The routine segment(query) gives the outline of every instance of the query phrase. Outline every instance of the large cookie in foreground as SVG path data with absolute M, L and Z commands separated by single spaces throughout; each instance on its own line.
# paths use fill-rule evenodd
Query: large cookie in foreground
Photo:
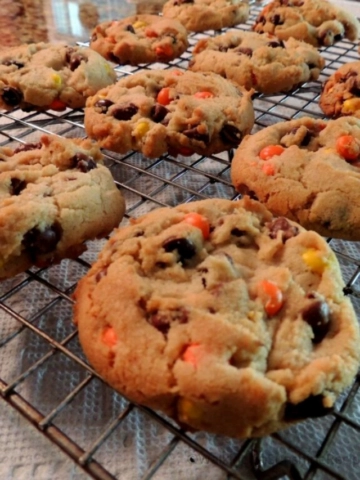
M 266 94 L 288 91 L 309 81 L 316 80 L 325 64 L 325 61 L 314 47 L 306 43 L 291 38 L 287 41 L 283 42 L 272 35 L 241 31 L 229 31 L 224 34 L 213 37 L 202 39 L 196 44 L 193 50 L 193 57 L 189 64 L 189 69 L 193 71 L 212 71 L 248 89 L 253 89 Z
M 352 115 L 360 118 L 360 61 L 345 63 L 335 71 L 324 84 L 319 101 L 319 105 L 327 117 L 337 118 L 341 116 Z
M 109 169 L 102 165 L 102 155 L 98 147 L 89 140 L 62 139 L 55 136 L 43 135 L 39 143 L 25 144 L 14 149 L 6 147 L 0 148 L 0 279 L 12 276 L 25 270 L 33 265 L 41 267 L 57 262 L 64 258 L 73 258 L 81 254 L 86 248 L 85 241 L 106 236 L 119 224 L 124 213 L 124 200 L 114 181 Z
M 349 299 L 343 295 L 343 284 L 337 259 L 325 240 L 314 232 L 309 232 L 285 218 L 275 218 L 259 203 L 246 197 L 239 201 L 211 199 L 154 211 L 115 232 L 86 276 L 81 279 L 75 292 L 75 321 L 78 325 L 80 342 L 90 362 L 109 384 L 133 401 L 161 410 L 186 427 L 237 437 L 261 436 L 292 424 L 296 420 L 323 415 L 329 412 L 339 392 L 351 383 L 359 367 L 360 338 L 357 320 Z
M 100 89 L 112 84 L 116 81 L 116 74 L 112 67 L 101 55 L 89 48 L 62 44 L 38 43 L 3 49 L 0 53 L 0 109 L 11 110 L 18 107 L 24 110 L 63 110 L 67 107 L 72 108 L 81 108 L 85 106 L 86 99 Z
M 211 29 L 218 30 L 236 25 L 247 21 L 249 14 L 249 6 L 246 1 L 236 0 L 168 0 L 163 6 L 162 13 L 165 18 L 177 19 L 185 26 L 187 30 L 194 32 L 200 32 Z
M 235 188 L 242 193 L 248 193 L 263 202 L 274 215 L 282 215 L 297 221 L 306 228 L 315 230 L 322 235 L 352 240 L 360 240 L 360 217 L 359 202 L 360 180 L 360 120 L 354 117 L 345 117 L 327 122 L 305 117 L 299 119 L 275 124 L 247 137 L 236 152 L 232 163 L 231 176 Z
M 274 0 L 265 6 L 259 15 L 252 29 L 259 33 L 270 33 L 275 35 L 282 40 L 286 40 L 291 37 L 311 44 L 316 47 L 329 46 L 345 38 L 355 42 L 359 36 L 360 30 L 360 24 L 354 15 L 326 0 Z
M 172 69 L 162 70 L 142 71 L 120 79 L 115 85 L 102 90 L 88 100 L 86 105 L 84 125 L 88 136 L 97 140 L 101 147 L 120 153 L 126 153 L 132 150 L 139 151 L 148 157 L 157 157 L 165 153 L 189 155 L 195 153 L 206 155 L 223 151 L 238 146 L 243 136 L 251 131 L 254 121 L 254 114 L 251 93 L 216 74 L 187 72 Z
M 96 26 L 92 33 L 90 47 L 99 53 L 105 58 L 116 63 L 125 64 L 137 65 L 141 63 L 148 63 L 160 61 L 166 63 L 180 56 L 188 48 L 187 30 L 178 20 L 165 18 L 155 15 L 144 15 L 136 15 L 117 21 L 108 21 Z

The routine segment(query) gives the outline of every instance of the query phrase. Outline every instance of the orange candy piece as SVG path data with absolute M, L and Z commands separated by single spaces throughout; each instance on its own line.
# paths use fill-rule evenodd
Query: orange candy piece
M 55 98 L 51 103 L 49 106 L 50 109 L 57 111 L 63 111 L 67 108 L 66 104 L 59 99 Z
M 113 327 L 109 326 L 103 330 L 101 338 L 103 343 L 107 345 L 109 348 L 113 347 L 117 344 L 118 340 L 117 334 L 116 333 Z
M 273 165 L 270 163 L 265 163 L 264 165 L 263 163 L 262 169 L 265 174 L 269 176 L 273 176 L 275 174 L 275 170 L 274 165 Z
M 194 94 L 194 97 L 200 99 L 205 99 L 214 97 L 214 94 L 208 91 L 199 91 Z
M 270 145 L 265 147 L 260 151 L 259 155 L 262 160 L 267 160 L 271 158 L 276 155 L 280 155 L 286 150 L 280 145 Z
M 263 300 L 265 308 L 266 313 L 270 316 L 274 315 L 282 308 L 284 300 L 283 299 L 283 294 L 279 287 L 273 282 L 264 280 L 259 283 L 258 289 L 259 287 L 259 297 Z
M 352 135 L 343 135 L 337 138 L 336 145 L 336 149 L 339 154 L 346 160 L 350 162 L 354 161 L 359 160 L 360 156 L 360 141 Z
M 170 95 L 170 88 L 167 87 L 163 87 L 159 92 L 157 96 L 157 102 L 161 104 L 162 105 L 167 105 L 171 102 Z
M 200 351 L 201 349 L 201 345 L 197 344 L 190 344 L 186 349 L 184 353 L 183 352 L 182 360 L 195 366 L 198 364 Z
M 160 57 L 171 57 L 173 54 L 173 49 L 171 45 L 162 45 L 164 46 L 160 46 L 156 47 L 155 51 L 157 56 Z
M 149 28 L 145 30 L 145 35 L 150 38 L 157 38 L 159 36 L 157 32 L 152 29 Z
M 206 217 L 202 215 L 195 212 L 190 212 L 192 213 L 189 213 L 185 216 L 184 221 L 197 228 L 201 230 L 204 238 L 205 239 L 209 238 L 210 232 L 210 226 L 209 222 Z

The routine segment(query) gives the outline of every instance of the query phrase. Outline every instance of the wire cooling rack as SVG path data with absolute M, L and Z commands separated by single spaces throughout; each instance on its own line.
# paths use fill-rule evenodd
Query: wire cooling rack
M 360 405 L 359 378 L 338 400 L 332 413 L 320 419 L 312 419 L 261 440 L 237 440 L 201 433 L 191 434 L 183 431 L 169 419 L 146 408 L 134 405 L 108 387 L 88 365 L 81 351 L 75 327 L 72 322 L 72 294 L 77 282 L 85 273 L 103 245 L 104 241 L 89 242 L 89 250 L 76 260 L 68 260 L 46 269 L 32 269 L 0 284 L 0 391 L 2 399 L 19 412 L 52 442 L 61 449 L 92 478 L 101 480 L 168 479 L 251 479 L 268 480 L 286 478 L 291 480 L 308 479 L 358 479 L 360 436 Z M 127 201 L 126 223 L 130 217 L 136 217 L 154 208 L 212 197 L 237 198 L 229 176 L 232 152 L 206 157 L 195 155 L 188 157 L 165 155 L 157 159 L 147 159 L 134 152 L 122 156 L 106 151 L 106 162 Z M 360 59 L 356 44 L 343 40 L 335 46 L 321 49 L 327 64 L 319 80 L 307 84 L 286 95 L 257 95 L 254 99 L 256 118 L 255 131 L 274 123 L 307 115 L 324 118 L 317 104 L 323 81 L 343 63 Z M 15 142 L 33 142 L 44 132 L 67 137 L 84 137 L 83 110 L 68 110 L 64 112 L 27 113 L 17 110 L 0 115 L 0 145 L 11 145 Z M 360 313 L 359 250 L 357 243 L 328 239 L 338 257 L 346 283 L 346 292 L 352 299 L 355 309 Z M 189 50 L 169 65 L 160 64 L 142 65 L 140 69 L 148 69 L 176 67 L 186 69 L 192 48 L 199 39 L 219 32 L 191 33 Z M 251 5 L 251 15 L 246 25 L 239 25 L 239 29 L 250 30 L 261 7 L 257 2 Z M 116 66 L 119 77 L 136 73 L 140 68 Z

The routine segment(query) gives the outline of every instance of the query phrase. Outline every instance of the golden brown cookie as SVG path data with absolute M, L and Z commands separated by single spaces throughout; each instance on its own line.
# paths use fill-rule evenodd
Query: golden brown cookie
M 251 98 L 251 93 L 213 73 L 197 73 L 172 69 L 162 70 L 142 71 L 121 79 L 114 86 L 102 90 L 88 100 L 85 111 L 85 127 L 88 135 L 99 142 L 102 147 L 121 153 L 125 153 L 131 150 L 141 151 L 146 157 L 157 157 L 165 153 L 188 155 L 195 153 L 206 155 L 223 151 L 238 146 L 243 136 L 251 131 L 254 121 L 254 113 Z
M 93 30 L 91 38 L 90 47 L 99 53 L 105 58 L 115 63 L 137 65 L 141 63 L 149 63 L 158 61 L 166 63 L 180 56 L 188 48 L 187 30 L 177 19 L 164 18 L 157 15 L 143 14 L 139 14 L 116 21 L 108 21 L 100 24 Z
M 338 394 L 351 383 L 359 368 L 360 344 L 358 321 L 349 299 L 344 296 L 339 264 L 325 239 L 284 218 L 275 218 L 259 203 L 246 198 L 239 201 L 210 199 L 170 208 L 157 209 L 115 232 L 88 273 L 78 284 L 75 294 L 75 320 L 78 325 L 80 342 L 91 364 L 109 384 L 133 401 L 161 410 L 185 427 L 237 437 L 261 436 L 285 427 L 301 419 L 324 415 L 330 411 Z
M 360 240 L 360 214 L 358 196 L 360 189 L 360 120 L 354 117 L 344 117 L 327 121 L 304 117 L 299 119 L 277 123 L 245 138 L 236 152 L 232 163 L 231 176 L 235 188 L 242 193 L 248 193 L 263 202 L 274 215 L 285 216 L 298 222 L 306 228 L 312 229 L 325 236 L 354 240 Z

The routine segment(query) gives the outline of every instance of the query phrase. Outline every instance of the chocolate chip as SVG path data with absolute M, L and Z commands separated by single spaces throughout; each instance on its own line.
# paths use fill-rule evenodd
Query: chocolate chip
M 194 0 L 175 0 L 174 2 L 174 6 L 178 6 L 186 3 L 190 3 L 190 4 L 194 3 Z
M 114 104 L 115 103 L 108 99 L 99 99 L 94 105 L 95 107 L 100 109 L 101 110 L 100 113 L 106 113 L 108 110 L 110 106 Z
M 292 225 L 285 217 L 280 217 L 267 224 L 267 226 L 269 229 L 269 237 L 273 239 L 277 238 L 277 234 L 280 230 L 282 232 L 281 236 L 283 244 L 289 239 L 297 235 L 298 235 L 299 231 L 298 227 Z
M 125 28 L 125 30 L 130 32 L 134 34 L 135 32 L 135 30 L 131 24 L 128 24 Z
M 15 88 L 7 86 L 5 87 L 4 87 L 1 95 L 4 102 L 8 105 L 14 107 L 20 104 L 23 98 L 23 96 L 21 92 Z
M 345 37 L 341 34 L 336 34 L 334 37 L 334 41 L 336 42 L 340 41 Z
M 129 104 L 121 106 L 119 106 L 115 109 L 114 109 L 112 113 L 115 119 L 122 121 L 127 121 L 131 119 L 138 111 L 138 107 L 134 104 L 133 103 L 129 103 Z
M 279 40 L 280 41 L 272 41 L 267 44 L 267 46 L 271 47 L 272 48 L 285 48 L 285 45 L 283 41 Z
M 194 128 L 185 130 L 182 133 L 189 138 L 195 140 L 205 142 L 203 143 L 208 144 L 210 139 L 208 133 L 200 133 L 195 126 Z
M 321 342 L 327 334 L 329 330 L 330 326 L 330 309 L 328 304 L 324 301 L 320 300 L 316 300 L 310 304 L 310 305 L 303 309 L 302 314 L 304 321 L 308 323 L 311 327 L 313 331 L 314 336 L 312 340 L 315 344 Z
M 305 147 L 309 145 L 310 142 L 313 137 L 313 136 L 312 132 L 308 129 L 307 129 L 305 134 L 302 139 L 300 145 L 301 146 Z
M 15 178 L 12 178 L 11 181 L 11 190 L 10 194 L 13 195 L 19 195 L 21 191 L 25 189 L 27 184 L 26 185 L 26 181 Z
M 242 134 L 240 130 L 235 126 L 227 123 L 222 128 L 220 132 L 220 137 L 222 141 L 226 144 L 228 144 L 231 146 L 238 146 L 242 139 Z
M 156 123 L 159 123 L 164 119 L 168 112 L 168 109 L 164 106 L 160 104 L 156 103 L 151 109 L 150 114 L 151 119 Z
M 27 143 L 19 146 L 12 152 L 15 154 L 26 151 L 28 151 L 42 148 L 42 144 L 40 142 L 38 143 Z
M 293 404 L 288 402 L 285 407 L 284 416 L 284 421 L 292 421 L 304 419 L 308 418 L 312 418 L 324 416 L 331 412 L 333 408 L 324 407 L 323 402 L 323 395 L 312 395 L 298 404 Z
M 266 24 L 266 20 L 265 16 L 259 16 L 257 20 L 257 23 L 260 23 L 264 25 Z
M 352 77 L 350 81 L 349 92 L 355 96 L 360 96 L 360 88 L 358 82 L 357 82 L 355 77 Z
M 184 324 L 188 322 L 188 312 L 182 308 L 178 308 L 180 309 L 170 311 L 162 312 L 158 311 L 150 314 L 147 319 L 148 323 L 149 323 L 165 335 L 169 332 L 170 326 L 174 323 L 180 324 Z
M 69 64 L 70 70 L 73 71 L 77 69 L 80 65 L 82 61 L 86 61 L 86 58 L 83 56 L 79 54 L 73 54 L 71 57 L 70 61 L 68 62 Z
M 240 48 L 236 49 L 236 52 L 240 54 L 243 54 L 247 56 L 252 57 L 253 52 L 252 49 L 248 48 Z
M 89 156 L 83 153 L 79 152 L 73 156 L 70 160 L 72 168 L 76 168 L 81 171 L 81 172 L 86 173 L 93 169 L 97 168 L 97 166 L 93 159 Z
M 231 230 L 231 235 L 238 237 L 241 237 L 247 234 L 246 233 L 244 230 L 241 230 L 236 227 Z
M 165 242 L 164 241 L 163 247 L 166 252 L 171 252 L 175 250 L 178 252 L 180 258 L 180 262 L 183 263 L 187 260 L 195 256 L 196 252 L 196 247 L 190 239 L 186 238 L 171 238 Z
M 7 66 L 11 66 L 13 65 L 17 67 L 19 69 L 24 67 L 24 64 L 15 60 L 8 60 L 3 62 L 3 65 Z
M 284 21 L 282 20 L 280 15 L 279 14 L 275 14 L 271 19 L 271 22 L 276 26 L 284 24 Z
M 35 259 L 37 255 L 46 254 L 51 252 L 55 250 L 56 246 L 60 240 L 62 235 L 62 228 L 59 223 L 55 223 L 41 231 L 37 228 L 34 228 L 27 232 L 24 236 L 22 243 L 29 253 Z

